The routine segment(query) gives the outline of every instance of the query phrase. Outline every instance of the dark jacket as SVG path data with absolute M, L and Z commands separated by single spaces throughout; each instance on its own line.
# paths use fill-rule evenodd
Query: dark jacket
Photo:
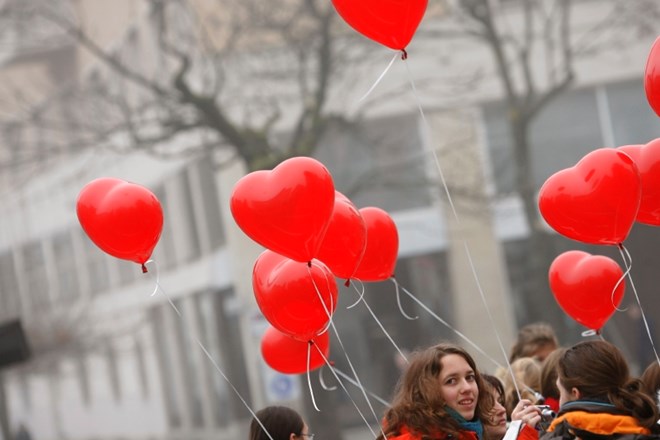
M 551 424 L 545 434 L 541 436 L 541 440 L 572 440 L 578 438 L 582 440 L 631 440 L 656 439 L 660 440 L 660 436 L 652 435 L 648 428 L 640 425 L 636 418 L 619 410 L 612 404 L 606 402 L 596 401 L 578 400 L 564 404 L 555 420 Z

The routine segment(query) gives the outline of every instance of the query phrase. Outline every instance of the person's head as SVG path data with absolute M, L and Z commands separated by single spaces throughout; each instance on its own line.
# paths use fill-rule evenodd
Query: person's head
M 308 428 L 300 415 L 294 410 L 290 408 L 282 406 L 269 406 L 256 412 L 256 419 L 252 420 L 249 433 L 249 440 L 270 440 L 269 433 L 273 440 L 313 440 L 313 434 L 308 433 Z M 259 423 L 260 422 L 268 433 L 268 435 L 264 430 Z
M 517 359 L 524 357 L 533 357 L 542 362 L 553 351 L 559 346 L 557 338 L 554 329 L 546 323 L 539 322 L 526 325 L 519 329 L 516 341 L 512 347 L 509 359 L 510 364 Z
M 520 398 L 529 400 L 532 402 L 537 403 L 539 399 L 539 394 L 541 379 L 541 363 L 534 358 L 528 357 L 519 358 L 511 363 L 511 370 L 515 379 L 515 385 L 511 374 L 508 374 L 503 377 L 507 413 L 510 417 L 513 410 L 520 400 Z
M 420 351 L 413 353 L 406 368 L 397 385 L 391 408 L 385 412 L 385 425 L 389 432 L 396 432 L 403 426 L 421 435 L 429 435 L 437 430 L 457 435 L 460 429 L 456 418 L 450 415 L 451 410 L 469 421 L 476 417 L 484 421 L 493 405 L 490 393 L 479 393 L 484 387 L 483 380 L 472 357 L 461 347 L 448 343 L 442 343 Z
M 486 419 L 483 420 L 485 437 L 488 440 L 501 440 L 505 435 L 507 428 L 507 418 L 504 388 L 503 384 L 496 376 L 485 374 L 483 376 L 485 386 L 483 391 L 491 393 L 494 401 L 493 406 Z
M 638 419 L 641 425 L 653 428 L 658 418 L 658 411 L 652 399 L 641 391 L 641 381 L 630 377 L 627 363 L 621 352 L 609 342 L 598 340 L 580 342 L 567 349 L 559 359 L 557 367 L 557 384 L 560 394 L 560 404 L 563 405 L 569 402 L 580 399 L 598 399 L 608 401 L 621 411 Z
M 565 350 L 564 348 L 558 348 L 549 355 L 542 364 L 540 380 L 540 392 L 545 399 L 545 403 L 549 404 L 554 411 L 558 411 L 558 404 L 560 396 L 556 383 L 557 377 L 557 366 L 559 361 Z
M 657 403 L 660 404 L 660 366 L 657 361 L 653 361 L 645 370 L 640 377 L 641 383 L 642 381 L 643 391 Z

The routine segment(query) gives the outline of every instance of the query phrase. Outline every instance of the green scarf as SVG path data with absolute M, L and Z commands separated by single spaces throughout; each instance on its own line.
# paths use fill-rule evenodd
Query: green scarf
M 483 425 L 481 421 L 475 416 L 474 420 L 469 421 L 467 420 L 457 412 L 453 409 L 448 406 L 445 406 L 444 409 L 452 418 L 458 422 L 462 429 L 475 432 L 479 440 L 483 440 Z

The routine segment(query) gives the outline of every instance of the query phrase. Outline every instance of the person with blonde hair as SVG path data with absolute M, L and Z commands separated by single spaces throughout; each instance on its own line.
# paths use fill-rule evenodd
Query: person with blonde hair
M 512 417 L 514 409 L 518 404 L 521 399 L 528 401 L 530 405 L 540 403 L 541 395 L 539 392 L 541 385 L 541 363 L 532 357 L 525 357 L 517 359 L 511 363 L 511 371 L 505 370 L 499 370 L 498 375 L 504 384 L 504 388 L 507 414 Z

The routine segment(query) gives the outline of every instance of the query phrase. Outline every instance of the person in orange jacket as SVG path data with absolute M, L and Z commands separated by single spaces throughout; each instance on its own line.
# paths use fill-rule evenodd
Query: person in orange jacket
M 472 357 L 461 347 L 448 343 L 442 343 L 414 353 L 397 385 L 391 406 L 385 413 L 382 431 L 377 440 L 414 440 L 483 440 L 483 425 L 481 420 L 486 420 L 494 405 L 493 394 L 481 390 L 485 390 L 484 382 Z
M 593 439 L 606 440 L 632 440 L 652 437 L 658 439 L 657 431 L 658 411 L 654 401 L 642 391 L 642 382 L 630 376 L 627 363 L 618 348 L 608 342 L 599 340 L 592 340 L 579 343 L 566 350 L 560 357 L 557 367 L 557 385 L 560 395 L 560 411 L 545 433 L 541 436 L 541 440 L 569 440 L 576 439 L 589 440 Z

